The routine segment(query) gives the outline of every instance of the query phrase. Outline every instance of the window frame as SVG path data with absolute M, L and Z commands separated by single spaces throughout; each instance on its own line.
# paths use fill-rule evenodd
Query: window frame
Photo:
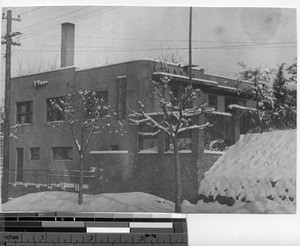
M 40 160 L 40 148 L 38 147 L 31 147 L 30 150 L 30 160 L 35 160 L 33 161 L 37 160 Z M 36 159 L 32 157 L 37 153 L 33 153 L 34 150 L 38 150 L 38 158 Z
M 210 107 L 212 107 L 216 110 L 214 111 L 218 111 L 218 96 L 214 94 L 209 94 L 208 97 L 208 106 Z M 211 105 L 211 98 L 214 98 L 215 99 L 215 103 L 214 104 L 216 105 Z
M 107 89 L 105 90 L 98 90 L 94 91 L 96 94 L 96 98 L 97 96 L 98 100 L 104 99 L 104 103 L 103 106 L 108 106 L 108 91 Z M 86 117 L 89 118 L 90 109 L 88 108 L 86 111 Z M 108 113 L 109 112 L 103 112 L 103 114 L 101 114 L 101 118 L 102 117 Z
M 182 90 L 183 89 L 178 86 L 170 86 L 170 91 L 173 95 L 174 96 L 170 98 L 171 100 L 171 104 L 174 106 L 178 106 L 178 105 L 183 93 Z
M 57 161 L 72 161 L 73 159 L 73 147 L 52 147 L 52 160 Z M 61 151 L 61 153 L 57 153 L 56 151 Z M 60 156 L 61 158 L 57 157 Z
M 23 101 L 21 102 L 16 102 L 16 123 L 19 124 L 32 124 L 33 118 L 33 101 Z M 25 112 L 22 112 L 21 106 L 25 105 Z M 20 117 L 25 116 L 25 122 L 22 122 L 22 118 Z
M 58 97 L 46 98 L 46 122 L 52 122 L 63 121 L 64 119 L 64 117 L 62 113 L 56 108 L 51 105 L 51 100 L 53 100 L 57 101 L 59 99 L 63 99 L 63 96 Z M 51 116 L 50 118 L 50 114 L 52 114 Z

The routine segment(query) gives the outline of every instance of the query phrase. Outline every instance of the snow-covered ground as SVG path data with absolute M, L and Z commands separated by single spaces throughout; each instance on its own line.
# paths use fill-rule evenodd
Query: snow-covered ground
M 239 141 L 225 152 L 205 175 L 200 185 L 199 193 L 207 197 L 212 195 L 215 199 L 218 195 L 235 198 L 238 201 L 234 204 L 242 203 L 244 199 L 251 202 L 256 205 L 258 210 L 262 203 L 272 204 L 280 207 L 285 208 L 291 212 L 295 212 L 296 206 L 296 130 L 287 130 L 285 131 L 277 131 L 254 134 L 242 135 Z M 273 200 L 266 199 L 268 197 Z
M 15 198 L 4 204 L 2 204 L 2 211 L 63 211 L 86 212 L 157 212 L 170 213 L 174 212 L 175 207 L 173 202 L 148 194 L 139 192 L 127 193 L 116 193 L 93 195 L 84 195 L 84 202 L 81 206 L 77 204 L 77 193 L 47 191 L 49 192 L 30 193 L 21 197 Z M 231 207 L 226 205 L 222 205 L 216 202 L 212 203 L 204 203 L 199 201 L 196 205 L 191 204 L 187 201 L 183 201 L 182 206 L 182 212 L 187 213 L 294 213 L 294 206 L 287 207 L 265 198 L 262 198 L 257 201 L 251 203 L 235 205 Z
M 296 213 L 296 130 L 290 130 L 288 131 L 277 131 L 259 134 L 253 134 L 242 136 L 240 140 L 233 146 L 228 149 L 205 175 L 200 186 L 199 193 L 208 196 L 216 197 L 218 195 L 230 197 L 237 199 L 233 206 L 222 205 L 217 202 L 205 203 L 201 200 L 196 205 L 191 204 L 187 201 L 183 201 L 182 206 L 182 212 L 195 213 Z M 2 205 L 2 211 L 70 211 L 101 212 L 174 212 L 174 203 L 156 196 L 139 192 L 125 193 L 116 193 L 93 195 L 84 195 L 84 202 L 81 206 L 77 204 L 77 193 L 49 191 L 29 194 L 21 197 L 15 198 Z M 243 202 L 243 198 L 250 202 Z

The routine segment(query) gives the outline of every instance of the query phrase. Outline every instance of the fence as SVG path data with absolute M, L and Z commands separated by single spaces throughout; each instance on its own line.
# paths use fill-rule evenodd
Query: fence
M 20 169 L 9 169 L 9 184 L 14 185 L 20 184 L 24 186 L 30 185 L 39 188 L 41 185 L 50 190 L 50 189 L 57 188 L 61 190 L 72 189 L 78 190 L 79 184 L 79 170 L 65 171 L 42 170 Z M 95 177 L 94 171 L 83 171 L 83 180 L 84 188 L 87 189 L 89 188 L 89 181 Z

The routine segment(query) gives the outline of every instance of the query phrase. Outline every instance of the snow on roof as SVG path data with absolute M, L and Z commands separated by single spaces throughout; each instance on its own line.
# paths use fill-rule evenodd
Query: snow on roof
M 12 79 L 14 79 L 26 77 L 40 75 L 44 75 L 42 74 L 55 72 L 71 69 L 75 69 L 75 70 L 79 68 L 78 66 L 68 66 L 66 67 L 61 67 L 54 69 L 40 72 L 36 72 L 23 75 L 17 76 L 12 77 Z
M 211 195 L 215 197 L 218 195 L 231 197 L 239 199 L 245 198 L 250 201 L 254 201 L 262 197 L 271 197 L 275 200 L 282 200 L 291 201 L 287 198 L 291 198 L 295 203 L 296 165 L 296 130 L 286 130 L 284 131 L 277 131 L 242 135 L 240 140 L 226 151 L 224 155 L 205 173 L 204 178 L 201 182 L 200 186 L 199 193 L 207 196 Z
M 159 75 L 166 76 L 170 77 L 175 78 L 186 80 L 189 80 L 189 77 L 187 76 L 174 74 L 163 72 L 154 72 L 153 75 Z M 194 82 L 203 83 L 207 85 L 214 86 L 218 86 L 218 83 L 215 81 L 203 79 L 197 78 L 192 78 L 193 83 Z
M 94 150 L 96 151 L 90 151 L 90 154 L 127 154 L 128 152 L 128 150 L 98 150 L 100 151 Z
M 218 88 L 221 88 L 226 90 L 230 90 L 236 92 L 237 90 L 237 88 L 233 87 L 226 86 L 220 85 L 218 85 Z

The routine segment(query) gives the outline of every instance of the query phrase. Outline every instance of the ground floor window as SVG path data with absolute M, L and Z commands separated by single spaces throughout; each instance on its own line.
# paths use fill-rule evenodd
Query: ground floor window
M 30 148 L 31 160 L 39 160 L 40 158 L 40 148 Z
M 72 147 L 54 147 L 52 148 L 53 156 L 53 160 L 72 160 Z

